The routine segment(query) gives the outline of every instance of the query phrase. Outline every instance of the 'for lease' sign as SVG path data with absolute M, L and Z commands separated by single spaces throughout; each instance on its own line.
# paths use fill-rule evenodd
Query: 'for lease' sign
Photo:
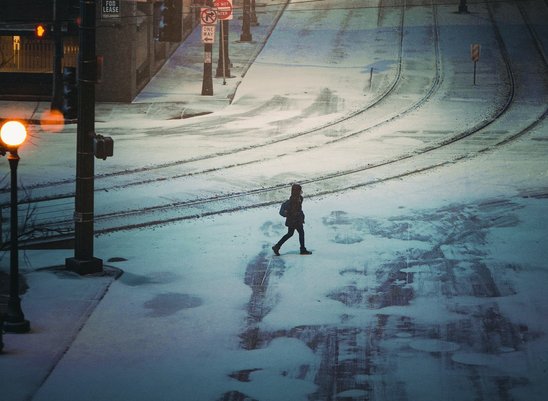
M 102 19 L 111 18 L 120 18 L 120 0 L 102 0 L 101 9 L 101 15 Z

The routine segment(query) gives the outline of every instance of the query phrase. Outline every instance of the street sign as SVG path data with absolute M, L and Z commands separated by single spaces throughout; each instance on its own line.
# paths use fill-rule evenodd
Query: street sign
M 214 3 L 215 8 L 216 7 L 217 11 L 217 15 L 218 19 L 223 20 L 232 20 L 233 18 L 233 7 L 232 0 L 215 0 Z
M 215 9 L 204 7 L 205 8 L 201 8 L 200 16 L 201 24 L 204 25 L 214 25 L 217 21 L 217 13 Z
M 212 44 L 214 43 L 215 35 L 215 29 L 216 25 L 202 25 L 201 37 L 203 45 L 204 44 Z
M 101 19 L 116 18 L 120 18 L 121 14 L 120 5 L 121 1 L 119 0 L 102 0 L 101 9 Z
M 474 64 L 473 83 L 475 86 L 476 84 L 476 69 L 477 69 L 476 65 L 480 58 L 481 45 L 479 44 L 471 44 L 470 46 L 471 54 L 471 58 Z
M 204 52 L 204 64 L 212 64 L 212 53 L 210 52 Z
M 480 54 L 481 46 L 480 44 L 471 44 L 470 49 L 471 47 L 471 58 L 473 62 L 478 62 L 480 58 Z

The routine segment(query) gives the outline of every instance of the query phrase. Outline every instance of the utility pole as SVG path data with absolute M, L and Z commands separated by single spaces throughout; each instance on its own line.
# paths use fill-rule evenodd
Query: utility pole
M 79 56 L 78 97 L 77 154 L 75 208 L 74 218 L 75 224 L 75 244 L 74 257 L 66 259 L 66 268 L 84 275 L 103 271 L 103 261 L 93 256 L 94 246 L 94 146 L 95 128 L 94 124 L 95 116 L 95 89 L 97 70 L 97 64 L 95 44 L 96 20 L 96 0 L 80 0 Z
M 252 35 L 250 29 L 250 18 L 251 20 L 250 14 L 251 10 L 250 9 L 250 0 L 244 0 L 243 5 L 242 34 L 241 32 L 240 41 L 243 42 L 248 42 L 252 41 Z
M 251 5 L 250 22 L 252 26 L 258 26 L 260 25 L 257 18 L 256 11 L 256 2 L 255 0 L 251 0 Z

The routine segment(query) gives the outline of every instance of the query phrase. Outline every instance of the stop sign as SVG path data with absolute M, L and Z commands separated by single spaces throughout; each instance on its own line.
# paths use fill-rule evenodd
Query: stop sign
M 214 5 L 217 9 L 217 15 L 218 19 L 223 20 L 229 20 L 233 18 L 233 9 L 232 0 L 215 0 Z

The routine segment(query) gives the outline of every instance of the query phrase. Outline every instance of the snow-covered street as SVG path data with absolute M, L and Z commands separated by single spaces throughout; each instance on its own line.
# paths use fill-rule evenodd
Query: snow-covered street
M 186 119 L 119 113 L 96 121 L 97 131 L 115 138 L 115 157 L 96 163 L 96 256 L 124 273 L 99 296 L 87 287 L 90 279 L 44 268 L 63 264 L 71 250 L 25 251 L 24 273 L 30 287 L 22 299 L 34 332 L 24 336 L 4 335 L 6 351 L 0 358 L 0 375 L 17 384 L 26 380 L 9 366 L 24 368 L 25 337 L 48 332 L 48 321 L 32 313 L 44 295 L 43 286 L 65 288 L 74 280 L 92 306 L 51 367 L 43 360 L 46 373 L 24 391 L 10 388 L 8 400 L 143 400 L 228 401 L 371 400 L 400 401 L 545 400 L 548 389 L 548 248 L 548 128 L 546 124 L 548 97 L 548 5 L 546 1 L 468 2 L 469 14 L 457 14 L 458 1 L 334 0 L 265 2 L 263 11 L 274 28 L 265 45 L 234 86 L 233 100 L 224 108 L 211 99 L 211 113 Z M 20 182 L 37 202 L 39 224 L 61 229 L 71 226 L 74 165 L 75 127 L 68 126 L 58 133 L 35 132 L 32 143 L 21 148 Z M 287 230 L 277 210 L 295 181 L 303 184 L 306 242 L 313 255 L 299 256 L 296 234 L 275 257 L 271 248 Z M 135 104 L 151 102 L 171 78 L 178 89 L 177 66 L 172 62 L 152 81 Z M 175 52 L 174 61 L 200 48 L 198 30 Z M 469 45 L 482 44 L 475 86 Z M 79 299 L 76 293 L 62 290 L 57 296 L 62 300 Z M 176 89 L 169 93 L 169 101 L 177 101 Z

